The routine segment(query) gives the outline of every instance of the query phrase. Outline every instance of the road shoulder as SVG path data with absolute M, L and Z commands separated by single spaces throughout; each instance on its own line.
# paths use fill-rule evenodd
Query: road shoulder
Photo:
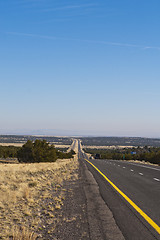
M 124 238 L 113 217 L 112 213 L 105 203 L 100 194 L 98 185 L 90 171 L 88 169 L 86 165 L 83 161 L 80 161 L 80 165 L 81 175 L 84 180 L 84 190 L 86 198 L 87 212 L 89 228 L 90 235 L 90 239 L 93 240 L 106 240 L 104 239 L 111 240 L 124 240 Z

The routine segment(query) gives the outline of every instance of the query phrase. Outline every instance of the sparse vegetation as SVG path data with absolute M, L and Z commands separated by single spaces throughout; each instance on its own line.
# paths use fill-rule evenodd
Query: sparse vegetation
M 63 205 L 63 201 L 65 198 L 65 181 L 72 179 L 77 179 L 77 174 L 76 170 L 78 166 L 78 160 L 68 159 L 66 160 L 58 160 L 52 163 L 12 164 L 1 164 L 0 173 L 0 239 L 21 240 L 35 240 L 37 235 L 39 239 L 53 239 L 53 234 L 60 217 L 58 213 Z

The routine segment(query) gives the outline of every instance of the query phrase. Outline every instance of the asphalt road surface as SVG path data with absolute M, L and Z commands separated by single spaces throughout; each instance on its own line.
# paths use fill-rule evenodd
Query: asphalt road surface
M 112 212 L 116 222 L 122 233 L 126 239 L 131 240 L 145 240 L 160 239 L 160 167 L 156 166 L 132 162 L 113 160 L 108 160 L 88 159 L 82 150 L 79 142 L 79 158 L 84 161 L 98 183 L 101 195 L 108 206 Z

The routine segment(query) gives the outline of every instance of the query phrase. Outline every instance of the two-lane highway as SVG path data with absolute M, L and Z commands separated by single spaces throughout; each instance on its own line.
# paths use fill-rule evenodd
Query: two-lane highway
M 81 150 L 80 146 L 79 149 L 82 161 L 85 161 L 90 171 L 91 171 L 99 185 L 101 195 L 108 206 L 111 210 L 118 225 L 124 235 L 125 239 L 133 239 L 137 240 L 142 239 L 149 240 L 156 239 L 160 239 L 160 167 L 156 166 L 132 162 L 109 160 L 87 159 L 84 154 Z

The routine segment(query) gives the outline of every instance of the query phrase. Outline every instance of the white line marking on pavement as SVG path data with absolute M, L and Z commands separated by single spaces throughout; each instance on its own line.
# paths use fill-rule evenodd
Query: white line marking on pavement
M 146 166 L 140 164 L 128 163 L 129 164 L 142 167 L 151 169 L 155 170 L 160 171 L 160 169 Z
M 160 179 L 154 178 L 152 178 L 156 181 L 159 181 L 160 183 Z
M 143 173 L 138 173 L 141 175 L 143 175 Z
M 119 167 L 121 166 L 119 165 L 118 165 Z
M 122 167 L 125 168 L 127 167 Z
M 133 169 L 129 170 L 133 172 L 134 170 Z

